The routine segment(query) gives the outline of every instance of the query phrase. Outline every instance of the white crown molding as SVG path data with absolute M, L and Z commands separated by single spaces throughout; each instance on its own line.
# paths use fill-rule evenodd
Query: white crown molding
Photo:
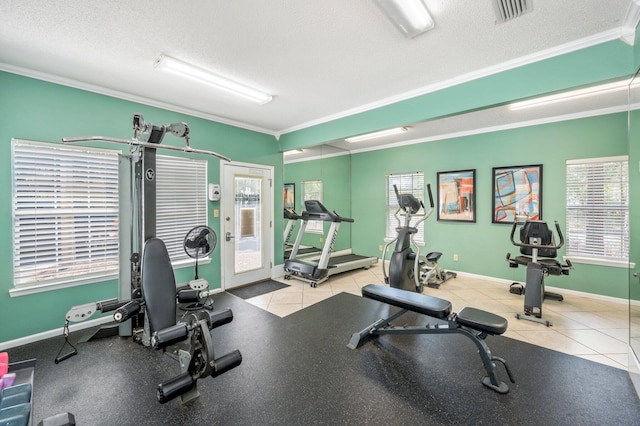
M 620 30 L 621 32 L 620 38 L 626 43 L 632 47 L 635 43 L 636 29 L 640 20 L 640 0 L 633 0 L 629 5 L 627 12 L 624 19 Z
M 407 92 L 335 114 L 279 131 L 280 135 L 289 133 L 340 119 L 386 106 L 420 96 L 424 95 L 496 74 L 541 61 L 566 54 L 621 38 L 621 28 L 611 30 L 538 52 L 488 67 L 431 85 Z
M 630 28 L 640 20 L 640 0 L 633 0 L 624 22 L 624 26 L 528 55 L 485 68 L 434 84 L 420 88 L 351 109 L 314 120 L 282 130 L 275 130 L 267 129 L 215 115 L 144 97 L 134 95 L 83 82 L 19 67 L 0 62 L 0 70 L 36 79 L 146 105 L 192 116 L 256 132 L 270 135 L 279 140 L 282 135 L 369 111 L 403 101 L 506 71 L 618 39 L 622 39 L 626 42 L 632 31 L 635 38 L 635 27 Z
M 353 154 L 411 145 L 476 135 L 481 134 L 534 126 L 552 123 L 579 119 L 622 112 L 626 112 L 628 108 L 627 104 L 618 106 L 583 112 L 550 117 L 539 119 L 486 127 L 470 130 L 410 140 L 372 147 L 353 150 L 349 151 Z
M 286 160 L 286 156 L 283 162 L 284 165 L 315 160 L 317 160 L 348 155 L 349 155 L 354 151 L 344 151 L 342 152 L 334 153 L 318 155 L 296 159 Z
M 0 62 L 0 71 L 4 71 L 10 73 L 65 86 L 86 91 L 95 93 L 162 109 L 228 125 L 260 133 L 271 135 L 277 138 L 279 134 L 271 130 L 262 128 L 215 115 L 148 98 L 110 89 L 104 87 L 62 77 L 50 74 L 23 68 Z

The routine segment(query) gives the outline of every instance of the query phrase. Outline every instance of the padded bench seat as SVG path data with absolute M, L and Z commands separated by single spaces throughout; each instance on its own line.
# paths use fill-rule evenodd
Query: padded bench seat
M 470 307 L 465 307 L 458 312 L 457 315 L 456 322 L 461 325 L 480 331 L 482 331 L 494 335 L 501 335 L 508 329 L 508 321 L 502 317 L 486 311 Z
M 395 288 L 374 284 L 368 284 L 362 288 L 362 293 L 363 297 L 372 299 L 432 317 L 440 319 L 445 319 L 451 312 L 452 306 L 449 301 L 435 297 L 418 293 L 410 292 Z
M 493 355 L 485 341 L 488 335 L 501 335 L 507 330 L 508 323 L 506 319 L 497 315 L 476 308 L 466 307 L 462 309 L 457 313 L 453 313 L 451 303 L 447 300 L 402 289 L 376 284 L 368 284 L 362 288 L 362 297 L 372 299 L 401 309 L 388 317 L 379 319 L 360 331 L 352 334 L 347 347 L 356 350 L 361 342 L 371 336 L 390 335 L 435 334 L 461 334 L 472 340 L 476 346 L 487 375 L 482 380 L 482 384 L 501 394 L 507 393 L 509 389 L 508 385 L 499 379 L 496 369 L 496 362 L 503 364 L 511 381 L 514 381 L 504 359 Z M 414 312 L 440 320 L 446 320 L 448 324 L 436 323 L 394 326 L 392 322 L 408 312 Z
M 441 319 L 445 319 L 451 314 L 452 306 L 449 301 L 432 296 L 423 294 L 405 291 L 406 290 L 375 284 L 369 284 L 362 288 L 362 296 L 435 318 Z M 507 329 L 508 325 L 508 321 L 504 318 L 486 311 L 469 307 L 465 307 L 456 314 L 455 321 L 459 324 L 480 331 L 495 335 L 503 334 Z

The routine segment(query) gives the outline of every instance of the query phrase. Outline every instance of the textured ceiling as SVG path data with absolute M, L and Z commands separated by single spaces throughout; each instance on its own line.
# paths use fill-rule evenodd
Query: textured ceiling
M 119 0 L 71 1 L 10 0 L 0 2 L 0 69 L 16 72 L 191 114 L 277 135 L 430 91 L 530 57 L 571 50 L 571 46 L 612 40 L 634 30 L 636 22 L 629 22 L 628 13 L 632 0 L 533 0 L 533 11 L 507 23 L 497 24 L 492 0 L 424 0 L 436 23 L 435 29 L 413 39 L 406 39 L 389 23 L 372 2 L 365 0 L 218 0 L 198 1 L 140 0 L 135 2 Z M 161 52 L 264 89 L 274 95 L 274 101 L 262 106 L 161 73 L 152 67 Z

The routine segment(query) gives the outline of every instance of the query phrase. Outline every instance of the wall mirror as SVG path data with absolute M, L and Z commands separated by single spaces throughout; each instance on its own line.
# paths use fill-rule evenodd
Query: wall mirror
M 349 151 L 325 144 L 284 154 L 283 183 L 295 186 L 295 211 L 300 215 L 304 209 L 304 197 L 320 198 L 322 203 L 328 210 L 337 212 L 340 216 L 351 217 L 351 164 Z M 308 249 L 322 249 L 330 223 L 309 223 L 301 245 Z M 334 244 L 334 252 L 351 249 L 351 224 L 345 223 L 340 228 L 337 239 Z M 300 228 L 300 221 L 288 223 L 291 219 L 285 219 L 284 230 L 285 244 L 292 245 Z M 285 246 L 285 259 L 287 256 L 287 251 Z M 316 197 L 312 194 L 320 194 Z

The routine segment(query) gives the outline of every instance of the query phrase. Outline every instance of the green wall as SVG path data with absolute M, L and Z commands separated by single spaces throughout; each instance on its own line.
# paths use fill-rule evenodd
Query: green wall
M 72 306 L 117 297 L 117 281 L 109 281 L 28 295 L 9 297 L 9 290 L 13 287 L 12 270 L 11 157 L 11 139 L 16 138 L 59 143 L 62 137 L 98 135 L 128 139 L 132 136 L 132 115 L 139 112 L 149 121 L 158 125 L 182 121 L 190 124 L 191 147 L 219 152 L 235 161 L 275 166 L 274 188 L 282 188 L 282 155 L 278 151 L 278 144 L 273 136 L 246 130 L 198 118 L 8 73 L 0 72 L 0 106 L 2 124 L 0 128 L 0 184 L 4 199 L 0 206 L 0 227 L 2 234 L 0 241 L 0 336 L 0 342 L 30 335 L 63 326 L 65 313 Z M 220 247 L 212 255 L 212 262 L 199 268 L 200 275 L 208 280 L 213 288 L 220 288 Z M 209 156 L 198 156 L 208 160 L 208 182 L 220 182 L 220 161 Z M 282 258 L 282 223 L 276 219 L 274 232 L 277 264 Z M 219 202 L 208 202 L 209 225 L 219 233 L 219 218 L 213 218 L 213 210 L 220 208 Z M 193 267 L 176 270 L 177 282 L 185 282 L 193 277 Z M 168 135 L 162 143 L 183 146 L 183 140 Z M 282 210 L 282 197 L 275 197 L 276 212 Z
M 304 209 L 304 203 L 302 199 L 302 181 L 319 180 L 323 181 L 323 204 L 329 211 L 335 211 L 344 217 L 351 217 L 351 193 L 350 188 L 351 180 L 350 155 L 340 155 L 308 161 L 288 164 L 284 168 L 284 182 L 289 183 L 294 183 L 296 190 L 295 210 L 300 214 Z M 352 228 L 359 226 L 361 222 L 357 221 L 353 223 L 342 223 L 334 247 L 334 251 L 344 250 L 351 247 L 351 236 Z M 306 233 L 301 244 L 321 248 L 325 241 L 320 239 L 325 237 L 329 229 L 330 223 L 324 223 L 324 235 Z M 295 237 L 299 229 L 300 220 L 295 226 L 290 243 L 295 242 Z
M 492 167 L 535 164 L 543 164 L 542 217 L 548 221 L 558 220 L 564 230 L 565 218 L 565 160 L 627 154 L 627 113 L 615 114 L 437 141 L 352 155 L 352 211 L 360 226 L 353 229 L 352 246 L 357 254 L 380 256 L 379 245 L 383 244 L 385 228 L 385 174 L 422 171 L 435 192 L 437 172 L 476 168 L 476 223 L 437 222 L 435 213 L 425 223 L 426 250 L 444 252 L 440 263 L 444 268 L 524 282 L 525 270 L 508 268 L 505 258 L 507 251 L 514 254 L 518 251 L 509 241 L 511 226 L 491 223 L 492 195 Z M 617 297 L 627 298 L 627 269 L 577 264 L 569 276 L 549 277 L 547 285 Z M 452 261 L 454 253 L 459 255 L 459 262 Z
M 141 113 L 152 123 L 187 122 L 191 128 L 192 146 L 219 152 L 237 161 L 274 166 L 275 219 L 282 213 L 282 201 L 278 194 L 283 182 L 282 151 L 316 145 L 347 136 L 486 107 L 540 94 L 631 75 L 639 62 L 637 48 L 616 40 L 491 75 L 369 111 L 282 135 L 279 142 L 272 136 L 106 96 L 6 73 L 0 72 L 0 108 L 2 112 L 0 168 L 0 187 L 4 188 L 5 202 L 0 203 L 0 227 L 3 231 L 0 249 L 0 293 L 0 325 L 0 342 L 60 327 L 68 307 L 115 296 L 118 284 L 112 281 L 10 298 L 8 291 L 12 288 L 11 195 L 10 141 L 15 138 L 55 142 L 66 136 L 97 135 L 130 138 L 132 113 Z M 390 173 L 424 170 L 428 182 L 435 184 L 436 172 L 472 168 L 477 170 L 477 224 L 438 223 L 433 215 L 426 225 L 427 248 L 444 252 L 442 263 L 447 268 L 481 274 L 521 280 L 525 271 L 507 269 L 504 254 L 515 249 L 508 242 L 508 226 L 491 224 L 489 211 L 491 167 L 538 163 L 544 164 L 543 213 L 544 219 L 564 221 L 563 189 L 564 159 L 626 154 L 626 113 L 559 123 L 352 155 L 350 164 L 334 165 L 332 174 L 322 166 L 322 181 L 334 179 L 337 196 L 325 185 L 325 199 L 327 206 L 357 220 L 349 226 L 350 244 L 357 253 L 376 255 L 384 235 L 384 175 Z M 570 277 L 549 278 L 550 285 L 626 298 L 626 270 L 577 264 Z M 202 274 L 215 287 L 220 286 L 220 252 L 218 248 L 211 264 L 202 266 Z M 282 261 L 282 221 L 274 220 L 274 256 L 277 265 Z M 209 182 L 219 182 L 220 163 L 209 158 Z M 219 219 L 212 216 L 219 203 L 209 203 L 209 224 L 219 232 Z M 351 170 L 351 185 L 340 186 L 343 170 Z M 191 269 L 176 271 L 178 282 L 190 279 Z M 181 145 L 183 141 L 167 137 L 164 143 Z M 639 155 L 632 151 L 632 171 Z M 459 253 L 460 261 L 453 264 L 452 253 Z M 24 312 L 39 312 L 24 321 Z M 633 258 L 638 259 L 637 244 L 632 247 Z M 351 210 L 341 206 L 349 197 Z M 303 176 L 290 176 L 297 183 Z M 634 212 L 638 205 L 631 196 Z

